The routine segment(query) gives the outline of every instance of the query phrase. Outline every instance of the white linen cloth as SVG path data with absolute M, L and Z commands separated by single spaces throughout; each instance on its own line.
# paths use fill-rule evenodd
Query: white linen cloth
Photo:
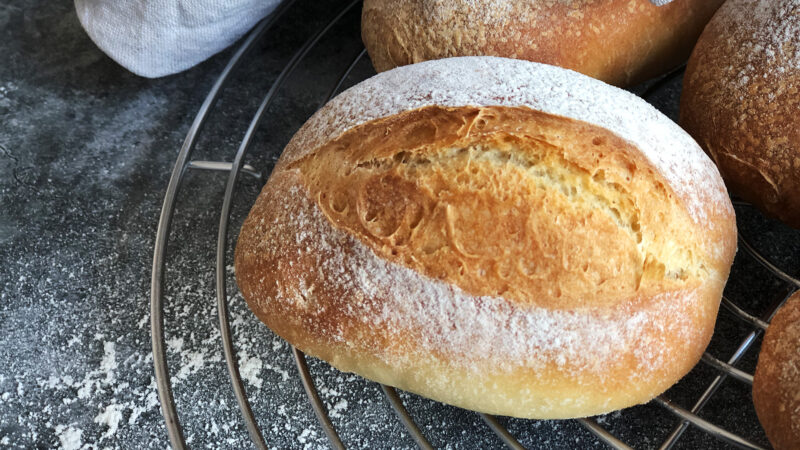
M 275 9 L 281 0 L 74 0 L 79 20 L 90 37 L 100 49 L 125 68 L 143 77 L 158 77 L 183 71 L 197 64 L 232 44 L 264 17 Z

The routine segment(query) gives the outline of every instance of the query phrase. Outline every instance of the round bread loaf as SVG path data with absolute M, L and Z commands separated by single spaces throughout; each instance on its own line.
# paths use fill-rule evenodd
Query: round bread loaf
M 630 85 L 658 75 L 685 61 L 703 28 L 723 0 L 676 0 L 665 6 L 659 7 L 645 0 L 365 0 L 362 15 L 362 38 L 377 71 L 428 60 L 459 56 L 486 55 L 522 59 L 565 67 L 616 85 Z
M 729 0 L 719 10 L 702 35 L 688 63 L 681 100 L 680 123 L 697 141 L 715 161 L 730 190 L 758 207 L 767 214 L 782 220 L 793 227 L 800 227 L 800 0 Z
M 770 442 L 776 450 L 786 450 L 797 449 L 800 444 L 800 292 L 796 292 L 773 318 L 764 338 L 753 382 L 753 398 L 757 414 Z
M 425 62 L 382 73 L 342 93 L 309 119 L 289 143 L 241 230 L 235 256 L 237 282 L 250 307 L 272 330 L 298 348 L 343 370 L 464 408 L 518 417 L 561 418 L 593 415 L 644 402 L 668 388 L 695 365 L 711 336 L 721 295 L 735 251 L 736 234 L 733 210 L 717 170 L 695 142 L 673 122 L 633 95 L 574 72 L 547 65 L 493 57 L 466 57 Z

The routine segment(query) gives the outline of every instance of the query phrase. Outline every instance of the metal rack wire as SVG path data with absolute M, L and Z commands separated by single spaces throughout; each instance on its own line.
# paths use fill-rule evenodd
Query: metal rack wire
M 176 200 L 188 170 L 206 170 L 227 172 L 228 176 L 220 215 L 216 250 L 216 293 L 219 324 L 226 362 L 235 395 L 250 437 L 257 448 L 266 448 L 266 443 L 252 412 L 240 373 L 232 338 L 228 310 L 226 256 L 231 205 L 240 173 L 263 180 L 263 175 L 257 170 L 243 162 L 255 132 L 283 84 L 309 52 L 341 18 L 361 2 L 355 0 L 348 4 L 298 50 L 280 73 L 262 100 L 231 162 L 191 160 L 198 137 L 221 92 L 245 56 L 264 35 L 293 6 L 294 0 L 289 0 L 282 3 L 271 16 L 265 19 L 250 33 L 233 55 L 206 97 L 182 145 L 166 191 L 156 236 L 151 283 L 151 330 L 154 364 L 160 402 L 172 447 L 180 449 L 187 447 L 173 396 L 167 359 L 164 332 L 164 296 L 163 292 L 167 246 Z M 725 297 L 721 304 L 753 329 L 725 362 L 708 353 L 703 355 L 702 362 L 719 372 L 690 410 L 682 408 L 662 395 L 652 401 L 677 418 L 675 429 L 661 445 L 661 449 L 670 449 L 677 443 L 688 427 L 692 426 L 737 447 L 755 449 L 760 446 L 697 416 L 727 378 L 752 385 L 752 375 L 738 369 L 736 365 L 764 331 L 773 315 L 793 291 L 800 288 L 800 279 L 784 272 L 758 251 L 740 231 L 740 248 L 786 285 L 785 293 L 761 316 L 752 315 Z M 317 418 L 333 447 L 345 448 L 316 389 L 303 353 L 292 348 L 299 375 Z M 433 448 L 404 406 L 398 393 L 391 387 L 381 385 L 382 389 L 398 418 L 419 447 L 425 449 Z M 614 448 L 631 448 L 591 418 L 576 420 L 602 442 Z M 520 449 L 524 448 L 494 416 L 481 414 L 482 419 L 509 448 Z M 336 94 L 355 67 L 366 55 L 362 49 L 343 71 L 328 93 L 323 104 Z M 683 73 L 679 68 L 652 84 L 641 96 L 647 98 L 657 92 L 666 84 Z M 738 207 L 746 206 L 740 202 L 735 202 Z

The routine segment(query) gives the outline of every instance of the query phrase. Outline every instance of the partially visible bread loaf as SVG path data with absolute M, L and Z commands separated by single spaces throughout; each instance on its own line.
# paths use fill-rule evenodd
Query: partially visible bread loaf
M 678 126 L 633 95 L 571 71 L 524 61 L 487 57 L 472 57 L 433 61 L 400 68 L 373 77 L 344 92 L 315 114 L 291 140 L 242 228 L 236 251 L 236 279 L 250 307 L 270 328 L 303 351 L 326 360 L 339 369 L 469 409 L 519 417 L 560 418 L 593 415 L 647 401 L 680 379 L 699 359 L 712 334 L 719 301 L 735 251 L 736 235 L 732 206 L 714 165 Z
M 771 444 L 778 450 L 795 450 L 800 448 L 800 292 L 796 292 L 786 303 L 773 319 L 765 335 L 758 361 L 753 386 L 753 398 L 757 414 Z
M 625 86 L 640 82 L 669 70 L 685 60 L 705 25 L 723 0 L 676 0 L 661 8 L 645 0 L 365 0 L 362 15 L 362 37 L 376 70 L 380 71 L 427 60 L 458 56 L 487 55 L 522 59 L 565 67 L 615 85 Z
M 794 227 L 800 228 L 800 0 L 729 0 L 719 10 L 702 35 L 689 61 L 684 81 L 680 112 L 680 123 L 712 157 L 731 191 L 757 206 L 768 215 L 775 217 Z

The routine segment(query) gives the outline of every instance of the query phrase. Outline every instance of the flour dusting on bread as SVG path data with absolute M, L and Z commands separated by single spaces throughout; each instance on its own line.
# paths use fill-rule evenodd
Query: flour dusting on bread
M 313 152 L 324 143 L 361 124 L 405 111 L 434 105 L 447 106 L 522 106 L 601 126 L 635 145 L 662 173 L 686 204 L 692 217 L 697 223 L 706 224 L 708 208 L 724 208 L 729 205 L 725 188 L 719 181 L 717 169 L 692 139 L 678 126 L 641 99 L 625 91 L 599 82 L 576 72 L 541 64 L 495 57 L 462 57 L 431 61 L 403 67 L 379 74 L 340 94 L 310 119 L 288 145 L 283 158 L 289 163 Z

